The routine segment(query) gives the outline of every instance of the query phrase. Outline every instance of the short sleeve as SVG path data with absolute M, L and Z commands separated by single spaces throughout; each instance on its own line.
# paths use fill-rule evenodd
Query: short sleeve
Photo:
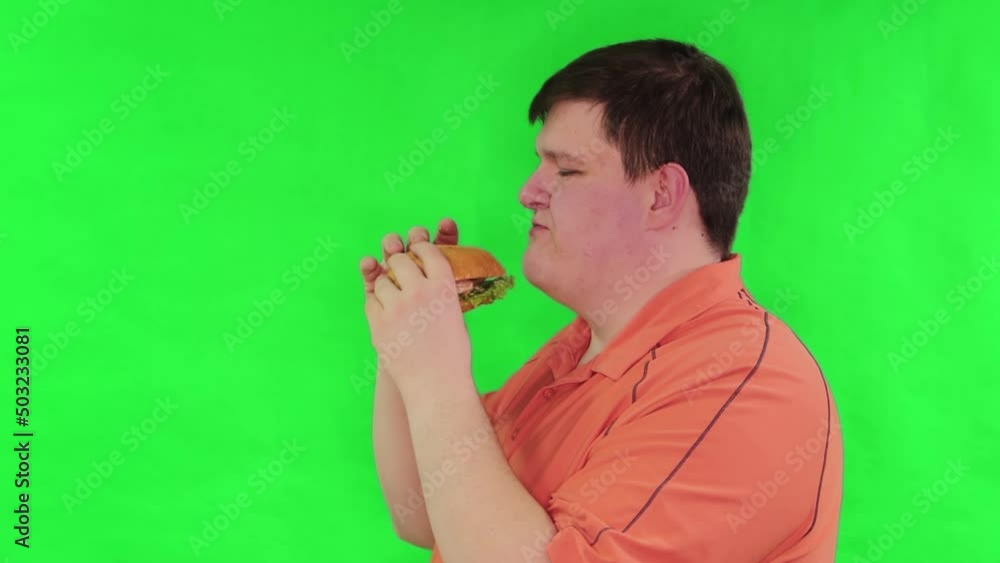
M 686 563 L 758 563 L 806 534 L 815 510 L 825 457 L 819 449 L 802 450 L 804 445 L 824 436 L 823 421 L 827 412 L 812 398 L 800 401 L 776 392 L 766 378 L 782 379 L 782 374 L 763 372 L 740 384 L 745 372 L 728 385 L 715 385 L 665 403 L 615 427 L 593 445 L 584 466 L 554 491 L 547 508 L 557 530 L 545 549 L 552 563 L 643 562 Z
M 481 403 L 487 415 L 493 424 L 499 416 L 498 410 L 497 412 L 496 398 L 498 391 L 495 390 L 480 394 Z
M 488 391 L 490 392 L 481 393 L 480 397 L 483 407 L 488 410 L 491 406 L 490 404 L 494 396 L 496 395 L 497 391 Z

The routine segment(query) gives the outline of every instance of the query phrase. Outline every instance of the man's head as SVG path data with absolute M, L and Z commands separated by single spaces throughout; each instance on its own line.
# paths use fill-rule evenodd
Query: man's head
M 728 257 L 746 196 L 750 172 L 750 135 L 742 100 L 732 77 L 725 67 L 690 45 L 667 40 L 645 40 L 606 46 L 584 54 L 548 79 L 533 99 L 529 111 L 529 123 L 544 123 L 535 143 L 541 163 L 520 191 L 520 203 L 533 211 L 534 220 L 546 229 L 533 230 L 524 262 L 525 277 L 564 304 L 588 306 L 586 295 L 606 295 L 645 268 L 647 279 L 658 278 L 656 272 L 682 271 Z

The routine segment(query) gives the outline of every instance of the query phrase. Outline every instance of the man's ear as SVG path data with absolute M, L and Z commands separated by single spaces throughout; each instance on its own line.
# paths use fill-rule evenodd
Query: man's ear
M 647 199 L 648 203 L 646 210 L 646 222 L 648 227 L 655 230 L 662 229 L 677 223 L 686 202 L 691 192 L 688 176 L 685 170 L 681 165 L 671 162 L 662 165 L 653 172 Z

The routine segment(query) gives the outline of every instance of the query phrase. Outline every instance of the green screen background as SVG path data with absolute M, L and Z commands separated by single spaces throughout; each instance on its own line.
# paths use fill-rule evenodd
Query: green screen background
M 994 169 L 998 152 L 996 2 L 611 1 L 474 3 L 270 1 L 133 3 L 77 0 L 65 3 L 10 0 L 0 8 L 0 94 L 2 103 L 0 236 L 2 349 L 10 370 L 3 400 L 14 410 L 15 326 L 31 327 L 31 549 L 15 546 L 15 438 L 3 444 L 2 556 L 13 562 L 426 561 L 429 553 L 396 540 L 380 496 L 371 447 L 370 347 L 357 268 L 361 256 L 378 254 L 381 236 L 454 217 L 464 242 L 492 250 L 517 278 L 527 238 L 517 192 L 536 164 L 526 106 L 545 78 L 576 56 L 603 44 L 650 36 L 694 41 L 731 68 L 745 95 L 755 143 L 755 171 L 736 246 L 750 291 L 794 328 L 823 366 L 842 416 L 846 476 L 837 561 L 998 561 L 996 517 L 998 456 L 996 327 L 1000 279 L 983 264 L 997 255 L 999 207 Z M 493 390 L 572 315 L 524 282 L 504 302 L 467 315 L 478 387 Z M 493 86 L 463 114 L 454 109 L 492 77 Z M 889 531 L 909 512 L 911 525 L 893 539 Z M 969 468 L 947 485 L 949 463 Z M 205 541 L 196 554 L 191 536 Z

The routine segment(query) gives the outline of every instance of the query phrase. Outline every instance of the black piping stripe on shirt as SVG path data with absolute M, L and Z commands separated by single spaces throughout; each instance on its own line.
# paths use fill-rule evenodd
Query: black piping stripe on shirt
M 802 537 L 804 537 L 809 534 L 814 527 L 818 518 L 820 500 L 827 461 L 829 446 L 830 434 L 831 410 L 829 390 L 830 389 L 826 388 L 827 404 L 827 412 L 828 418 L 826 442 L 824 448 L 824 452 L 823 463 L 820 476 L 819 483 L 817 490 L 813 521 L 809 528 Z
M 646 378 L 649 364 L 652 360 L 656 358 L 656 350 L 659 346 L 658 344 L 657 347 L 653 348 L 650 352 L 652 356 L 644 365 L 642 377 L 633 385 L 631 404 L 635 403 L 637 399 L 637 389 L 640 383 Z M 611 422 L 602 435 L 606 437 L 613 426 L 615 421 Z
M 758 310 L 762 310 L 764 309 L 758 305 L 752 298 L 745 288 L 739 291 L 738 295 L 741 299 L 745 299 L 746 302 L 752 307 Z
M 648 509 L 657 495 L 677 473 L 719 419 L 723 413 L 738 395 L 751 378 L 758 370 L 766 351 L 769 339 L 770 327 L 768 320 L 769 315 L 765 310 L 764 315 L 765 335 L 760 354 L 755 364 L 748 374 L 727 400 L 720 408 L 708 425 L 670 473 L 653 492 L 647 501 L 628 524 L 622 528 L 622 533 L 626 533 L 638 520 L 643 513 Z M 604 532 L 612 528 L 608 527 L 599 531 L 593 541 L 589 542 L 590 546 L 594 546 Z
M 651 349 L 651 358 L 645 363 L 642 376 L 635 384 L 632 391 L 632 404 L 636 403 L 637 395 L 637 388 L 647 376 L 648 368 L 650 361 L 655 360 L 656 356 L 656 348 Z
M 827 403 L 827 433 L 826 440 L 824 444 L 824 453 L 823 460 L 817 493 L 813 519 L 809 528 L 803 536 L 808 535 L 815 526 L 817 520 L 823 481 L 827 464 L 828 453 L 832 419 L 831 414 L 832 409 L 829 388 L 821 367 L 815 357 L 802 340 L 794 332 L 790 331 L 809 354 L 820 373 L 823 380 Z M 745 288 L 740 290 L 750 303 L 757 308 L 758 304 L 752 299 Z
M 827 402 L 827 435 L 824 450 L 823 462 L 816 497 L 816 501 L 813 520 L 808 530 L 803 535 L 803 537 L 807 536 L 815 526 L 818 517 L 820 500 L 827 461 L 828 454 L 832 420 L 831 413 L 831 398 L 828 384 L 820 366 L 815 357 L 802 340 L 794 332 L 790 330 L 795 337 L 806 350 L 816 365 L 824 384 L 824 388 Z

